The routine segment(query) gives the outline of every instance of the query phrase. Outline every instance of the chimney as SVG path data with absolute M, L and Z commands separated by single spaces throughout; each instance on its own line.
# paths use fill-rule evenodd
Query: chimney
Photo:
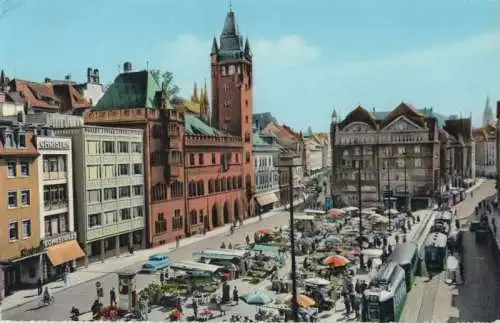
M 44 83 L 50 83 L 51 81 L 51 79 L 47 77 L 46 77 L 44 81 L 46 82 Z
M 71 76 L 72 75 L 69 74 L 65 75 L 65 80 L 69 81 L 70 79 L 71 81 Z
M 123 66 L 123 71 L 124 73 L 128 73 L 132 71 L 132 64 L 129 62 L 125 62 Z
M 100 80 L 99 71 L 98 69 L 94 69 L 93 72 L 94 80 L 96 84 L 100 84 Z
M 87 83 L 92 83 L 92 68 L 90 67 L 88 68 L 87 69 Z

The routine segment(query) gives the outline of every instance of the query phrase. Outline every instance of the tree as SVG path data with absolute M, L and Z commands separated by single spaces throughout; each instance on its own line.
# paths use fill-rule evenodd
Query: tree
M 161 73 L 161 71 L 157 69 L 153 70 L 151 70 L 151 73 L 156 82 L 161 85 L 161 89 L 165 92 L 166 96 L 172 101 L 176 99 L 180 89 L 179 88 L 178 86 L 174 84 L 173 79 L 173 73 L 168 71 Z
M 18 8 L 22 6 L 25 2 L 24 0 L 0 0 L 0 19 L 4 17 L 7 13 Z

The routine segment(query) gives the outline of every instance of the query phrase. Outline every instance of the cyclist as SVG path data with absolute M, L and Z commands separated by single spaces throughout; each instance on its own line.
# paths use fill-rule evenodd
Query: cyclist
M 46 304 L 50 304 L 51 298 L 50 291 L 49 293 L 49 289 L 50 288 L 46 287 L 43 294 L 43 302 Z

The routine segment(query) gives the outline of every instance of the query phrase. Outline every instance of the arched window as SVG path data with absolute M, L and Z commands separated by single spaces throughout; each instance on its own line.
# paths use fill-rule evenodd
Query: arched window
M 238 188 L 237 183 L 237 177 L 233 177 L 232 179 L 232 183 L 233 189 L 237 189 Z
M 205 181 L 202 180 L 198 181 L 197 186 L 197 192 L 198 194 L 196 195 L 203 196 L 204 194 L 204 182 Z
M 214 191 L 214 181 L 215 180 L 211 179 L 209 181 L 209 194 L 213 193 Z
M 226 186 L 226 180 L 227 179 L 223 178 L 221 180 L 221 191 L 226 191 L 227 187 Z
M 232 190 L 233 189 L 232 184 L 232 178 L 228 177 L 227 180 L 227 188 L 228 190 Z
M 189 196 L 196 196 L 196 185 L 194 181 L 191 181 L 189 184 Z
M 220 192 L 221 188 L 220 181 L 220 179 L 216 179 L 215 186 L 215 192 L 218 192 L 216 193 Z
M 192 225 L 197 224 L 198 220 L 197 214 L 196 210 L 191 210 L 190 215 L 190 224 Z
M 242 188 L 242 176 L 238 176 L 238 188 Z

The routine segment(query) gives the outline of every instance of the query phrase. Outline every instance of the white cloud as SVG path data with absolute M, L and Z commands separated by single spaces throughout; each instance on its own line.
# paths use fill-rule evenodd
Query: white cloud
M 318 59 L 321 55 L 321 51 L 316 47 L 307 44 L 300 36 L 295 35 L 283 36 L 277 40 L 260 39 L 253 43 L 253 51 L 256 62 L 268 65 L 287 66 L 287 67 L 304 64 Z

